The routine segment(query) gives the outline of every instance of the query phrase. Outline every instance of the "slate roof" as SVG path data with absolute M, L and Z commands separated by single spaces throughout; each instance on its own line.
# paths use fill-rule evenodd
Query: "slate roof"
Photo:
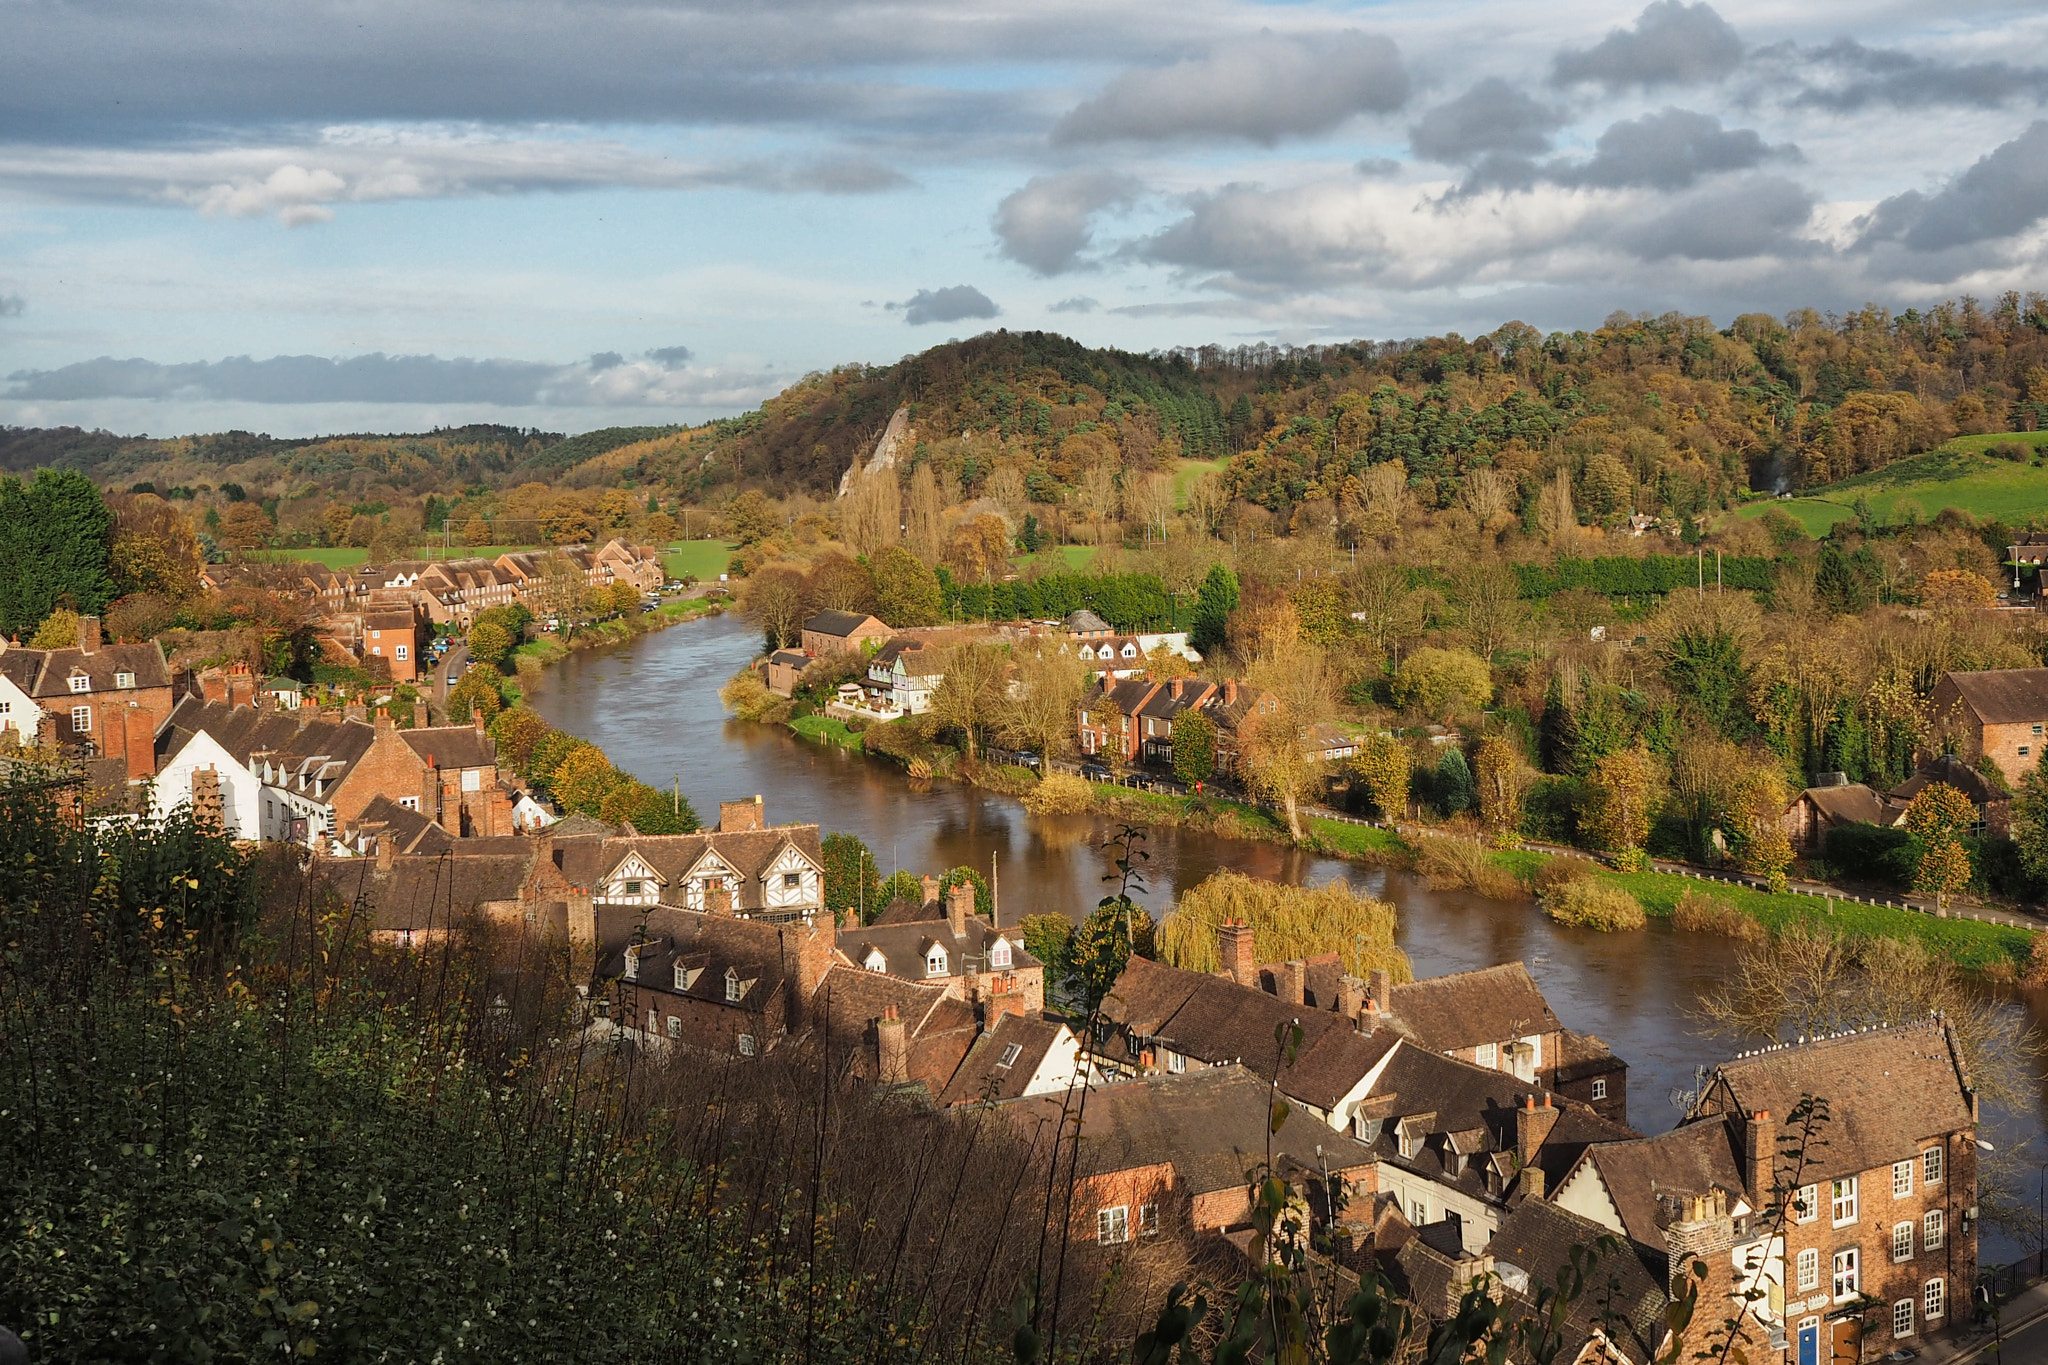
M 140 644 L 106 644 L 88 654 L 76 648 L 41 650 L 9 648 L 0 658 L 14 661 L 7 666 L 16 671 L 32 658 L 39 663 L 32 682 L 23 684 L 15 672 L 10 671 L 9 678 L 36 698 L 61 698 L 74 695 L 67 680 L 77 672 L 90 678 L 90 692 L 114 692 L 124 690 L 116 687 L 116 673 L 133 673 L 135 689 L 172 686 L 172 676 L 161 645 L 153 641 Z
M 1864 783 L 1804 789 L 1801 795 L 1812 803 L 1819 812 L 1836 822 L 1886 824 L 1891 823 L 1892 813 L 1887 807 L 1884 798 Z
M 1664 1338 L 1663 1312 L 1669 1300 L 1662 1286 L 1638 1257 L 1624 1249 L 1602 1252 L 1596 1244 L 1610 1230 L 1545 1200 L 1525 1200 L 1505 1217 L 1484 1251 L 1493 1256 L 1497 1273 L 1504 1266 L 1519 1269 L 1543 1286 L 1556 1289 L 1576 1247 L 1594 1256 L 1583 1290 L 1567 1311 L 1567 1342 L 1559 1360 L 1576 1360 L 1583 1343 L 1597 1331 L 1603 1332 L 1634 1360 L 1647 1360 Z M 1536 1286 L 1517 1292 L 1525 1303 Z
M 1071 632 L 1106 632 L 1112 629 L 1109 623 L 1091 610 L 1084 607 L 1069 613 L 1063 622 L 1064 628 Z
M 800 650 L 788 649 L 778 649 L 769 656 L 769 663 L 799 669 L 800 670 L 808 666 L 812 660 L 812 656 Z
M 935 650 L 932 658 L 916 658 L 927 651 L 926 641 L 898 636 L 886 642 L 870 661 L 870 667 L 894 668 L 900 657 L 906 674 L 912 676 L 927 676 L 940 670 Z
M 0 648 L 0 674 L 24 692 L 32 695 L 36 679 L 42 664 L 42 651 L 10 647 Z
M 1996 724 L 2035 721 L 2048 718 L 2048 667 L 1948 673 L 1947 677 L 1955 684 L 1964 701 L 1982 722 Z
M 396 854 L 443 852 L 453 846 L 454 838 L 447 831 L 418 811 L 401 805 L 390 797 L 380 794 L 367 804 L 355 823 L 354 829 L 361 830 L 368 826 L 382 825 L 384 829 L 376 832 L 380 840 L 389 839 Z
M 1227 1066 L 1114 1083 L 1091 1091 L 1079 1120 L 1081 1161 L 1085 1173 L 1099 1174 L 1170 1162 L 1191 1195 L 1243 1189 L 1247 1171 L 1266 1160 L 1271 1116 L 1267 1083 L 1245 1067 Z M 1298 1108 L 1290 1110 L 1279 1130 L 1269 1134 L 1275 1158 L 1285 1155 L 1313 1170 L 1320 1164 L 1314 1149 L 1319 1145 L 1330 1170 L 1362 1167 L 1374 1159 L 1369 1149 Z M 1038 1120 L 1060 1121 L 1061 1096 L 1050 1095 L 1017 1101 L 1013 1110 L 1021 1124 L 1033 1127 Z
M 1029 1018 L 1006 1011 L 999 1015 L 992 1030 L 979 1036 L 938 1099 L 942 1106 L 955 1106 L 1020 1098 L 1032 1076 L 1061 1037 L 1065 1026 L 1042 1018 Z M 1013 1045 L 1019 1049 L 1018 1055 L 1006 1064 L 1004 1059 Z
M 877 1026 L 886 1006 L 894 1005 L 905 1025 L 909 1078 L 935 1096 L 942 1093 L 981 1034 L 972 1005 L 947 995 L 942 987 L 908 982 L 896 977 L 836 963 L 826 971 L 817 993 L 832 1051 L 847 1058 L 851 1073 L 872 1080 L 876 1068 Z
M 1563 1028 L 1523 963 L 1518 961 L 1488 968 L 1393 985 L 1390 991 L 1394 1025 L 1431 1051 L 1443 1052 L 1556 1031 Z
M 1114 701 L 1118 710 L 1127 716 L 1141 714 L 1141 707 L 1160 684 L 1141 678 L 1132 678 L 1112 682 L 1112 686 L 1104 687 L 1099 684 L 1088 693 L 1081 705 L 1082 711 L 1094 711 L 1100 706 L 1105 692 Z
M 205 732 L 246 768 L 254 760 L 271 763 L 275 777 L 297 795 L 323 803 L 331 799 L 335 784 L 347 775 L 374 743 L 375 727 L 367 722 L 332 717 L 307 706 L 288 711 L 265 711 L 249 705 L 231 706 L 188 695 L 179 702 L 157 734 L 158 768 L 177 755 L 196 733 Z
M 869 924 L 868 928 L 876 928 L 946 919 L 947 913 L 943 900 L 919 901 L 900 896 L 891 900 Z
M 496 741 L 472 724 L 408 729 L 399 732 L 401 738 L 416 754 L 442 770 L 494 766 L 496 762 Z
M 1827 1145 L 1808 1151 L 1804 1175 L 1809 1182 L 1859 1172 L 1910 1157 L 1934 1139 L 1975 1124 L 1951 1037 L 1940 1023 L 1927 1021 L 1777 1048 L 1723 1064 L 1700 1107 L 1703 1112 L 1768 1110 L 1782 1126 L 1802 1097 L 1811 1094 L 1828 1100 L 1830 1118 L 1821 1131 Z
M 1955 755 L 1940 755 L 1924 762 L 1914 774 L 1891 791 L 1890 796 L 1896 801 L 1909 802 L 1925 787 L 1934 783 L 1944 783 L 1960 790 L 1978 807 L 2011 800 L 2010 794 L 1994 784 L 1984 775 Z
M 832 610 L 822 611 L 803 623 L 804 631 L 844 638 L 849 637 L 866 623 L 874 619 L 869 614 Z
M 1745 1186 L 1734 1138 L 1727 1123 L 1717 1120 L 1688 1124 L 1659 1135 L 1622 1142 L 1596 1144 L 1585 1149 L 1579 1161 L 1596 1169 L 1627 1235 L 1655 1259 L 1668 1252 L 1662 1231 L 1674 1218 L 1676 1197 L 1707 1194 L 1716 1189 L 1744 1195 Z M 1752 1206 L 1756 1206 L 1755 1192 L 1747 1192 Z
M 372 927 L 378 931 L 419 931 L 448 929 L 485 905 L 516 903 L 531 863 L 531 852 L 472 854 L 454 851 L 398 856 L 389 872 L 379 872 L 375 857 L 316 858 L 317 871 L 344 900 L 360 904 L 372 913 Z
M 1022 947 L 1020 931 L 998 932 L 977 916 L 968 916 L 964 934 L 956 938 L 946 917 L 883 924 L 878 922 L 859 930 L 842 931 L 838 946 L 855 966 L 863 966 L 871 950 L 879 949 L 887 963 L 887 973 L 908 980 L 927 980 L 925 956 L 933 943 L 946 949 L 948 977 L 961 976 L 970 963 L 978 972 L 991 970 L 986 964 L 995 939 L 1002 936 L 1011 942 L 1012 969 L 1043 965 Z
M 759 1013 L 785 987 L 789 974 L 781 937 L 773 927 L 728 916 L 654 908 L 643 917 L 600 913 L 596 979 L 606 982 L 622 979 L 629 950 L 637 957 L 637 973 L 631 984 L 641 989 Z M 744 992 L 737 1002 L 727 999 L 727 971 L 736 973 Z M 676 990 L 676 965 L 685 967 L 686 989 Z M 632 920 L 622 935 L 620 921 Z
M 762 876 L 787 846 L 793 845 L 817 867 L 823 867 L 820 833 L 817 825 L 798 825 L 733 832 L 704 831 L 682 835 L 622 835 L 604 840 L 601 870 L 592 876 L 592 882 L 606 880 L 629 852 L 638 854 L 664 881 L 663 893 L 672 897 L 680 895 L 679 882 L 711 848 L 741 877 L 735 910 L 756 911 L 764 907 Z

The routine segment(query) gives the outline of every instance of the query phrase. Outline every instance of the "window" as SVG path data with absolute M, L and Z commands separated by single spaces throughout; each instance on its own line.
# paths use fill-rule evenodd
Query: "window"
M 2044 732 L 2044 727 L 2042 723 L 2035 723 L 2031 725 L 2031 733 L 2036 736 L 2041 736 Z
M 1805 1185 L 1798 1189 L 1795 1199 L 1795 1221 L 1802 1223 L 1815 1221 L 1818 1213 L 1818 1185 Z
M 1425 1199 L 1418 1195 L 1412 1201 L 1411 1219 L 1414 1225 L 1420 1227 L 1428 1222 L 1428 1207 Z
M 928 976 L 943 976 L 947 974 L 947 957 L 944 949 L 936 945 L 929 951 L 926 962 Z
M 1922 1316 L 1931 1321 L 1945 1316 L 1945 1280 L 1940 1277 L 1926 1281 L 1923 1287 L 1922 1306 Z
M 1156 1204 L 1140 1204 L 1138 1211 L 1138 1232 L 1141 1237 L 1151 1237 L 1158 1235 L 1158 1212 Z
M 747 1034 L 740 1034 L 737 1039 L 738 1053 L 744 1057 L 753 1057 L 756 1052 L 756 1045 L 753 1035 Z
M 80 674 L 70 676 L 68 680 L 69 690 L 74 693 L 88 693 L 91 689 L 91 684 L 89 676 Z
M 419 796 L 405 796 L 399 798 L 398 804 L 405 809 L 416 811 L 419 809 Z
M 382 653 L 381 645 L 373 645 L 371 651 L 372 655 L 381 657 Z
M 624 956 L 623 977 L 629 981 L 637 980 L 639 950 L 635 948 L 628 948 Z
M 1922 1245 L 1924 1250 L 1932 1251 L 1941 1248 L 1945 1242 L 1945 1218 L 1943 1210 L 1937 1209 L 1928 1212 L 1924 1217 L 1922 1231 Z
M 1098 1210 L 1097 1238 L 1100 1245 L 1117 1245 L 1126 1243 L 1129 1239 L 1128 1206 L 1116 1206 Z
M 2021 757 L 2025 757 L 2030 755 L 2030 746 L 2026 745 L 2020 745 L 2017 749 L 2017 755 Z
M 1592 1081 L 1591 1094 L 1592 1099 L 1596 1101 L 1603 1100 L 1607 1097 L 1607 1081 L 1603 1078 L 1597 1078 Z
M 690 974 L 688 969 L 682 962 L 676 962 L 673 968 L 674 990 L 679 993 L 687 992 L 690 984 Z
M 801 873 L 791 872 L 783 874 L 782 884 L 785 889 L 795 889 L 801 887 Z
M 1857 1221 L 1858 1186 L 1859 1178 L 1852 1176 L 1831 1181 L 1831 1207 L 1833 1224 L 1838 1227 Z
M 1892 1194 L 1895 1199 L 1910 1196 L 1913 1189 L 1914 1163 L 1911 1159 L 1894 1163 L 1892 1169 Z
M 670 1039 L 679 1039 L 682 1035 L 682 1020 L 676 1016 L 667 1016 L 667 1034 Z
M 1013 964 L 1012 948 L 1007 939 L 996 937 L 991 941 L 989 951 L 989 963 L 992 969 L 1009 969 Z
M 995 1065 L 996 1069 L 1008 1069 L 1020 1058 L 1022 1049 L 1020 1044 L 1011 1043 L 1005 1046 L 999 1060 Z
M 1796 1261 L 1796 1287 L 1799 1292 L 1810 1293 L 1818 1287 L 1819 1277 L 1819 1252 L 1815 1249 L 1809 1248 L 1799 1252 Z
M 1168 1072 L 1174 1074 L 1183 1074 L 1186 1069 L 1186 1056 L 1169 1049 L 1164 1051 L 1165 1067 Z
M 1833 1296 L 1838 1302 L 1858 1294 L 1860 1286 L 1859 1251 L 1855 1248 L 1847 1248 L 1834 1253 L 1832 1263 L 1833 1276 L 1832 1281 Z
M 92 712 L 90 707 L 85 706 L 71 708 L 71 719 L 73 731 L 79 733 L 91 732 L 92 727 Z
M 400 660 L 406 660 L 409 656 L 409 647 L 401 644 L 396 646 L 395 653 L 395 657 Z
M 1943 1177 L 1944 1149 L 1937 1146 L 1926 1150 L 1923 1154 L 1922 1168 L 1922 1178 L 1923 1184 L 1931 1185 L 1939 1183 Z
M 1913 1256 L 1913 1240 L 1914 1224 L 1910 1221 L 1902 1221 L 1894 1226 L 1892 1233 L 1892 1261 L 1899 1263 L 1911 1260 Z
M 1480 1044 L 1476 1049 L 1475 1063 L 1479 1066 L 1491 1069 L 1497 1066 L 1497 1045 L 1493 1043 Z
M 726 977 L 726 986 L 725 997 L 728 1002 L 737 1002 L 741 999 L 744 992 L 744 985 L 737 976 L 735 969 L 729 967 Z
M 1892 1312 L 1892 1331 L 1895 1338 L 1910 1336 L 1914 1330 L 1914 1301 L 1909 1298 L 1895 1301 Z
M 126 689 L 131 689 L 135 687 L 135 673 L 122 671 L 115 674 L 115 683 L 117 688 Z

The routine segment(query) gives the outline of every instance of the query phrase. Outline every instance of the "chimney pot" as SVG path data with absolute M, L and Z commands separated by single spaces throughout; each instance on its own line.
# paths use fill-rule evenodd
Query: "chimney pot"
M 971 882 L 964 880 L 951 888 L 947 898 L 947 916 L 950 930 L 957 941 L 965 938 L 968 917 L 973 913 L 975 898 L 975 888 Z

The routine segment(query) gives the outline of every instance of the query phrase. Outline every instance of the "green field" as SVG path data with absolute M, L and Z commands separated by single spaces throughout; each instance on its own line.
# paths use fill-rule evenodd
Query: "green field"
M 694 574 L 701 581 L 716 583 L 720 574 L 726 572 L 732 555 L 738 547 L 719 540 L 692 540 L 674 543 L 663 555 L 665 572 L 673 579 Z
M 1047 548 L 1034 554 L 1016 556 L 1012 562 L 1020 569 L 1035 563 L 1044 563 L 1051 571 L 1083 572 L 1097 551 L 1095 547 L 1080 545 L 1067 545 Z
M 1185 507 L 1189 488 L 1203 473 L 1220 472 L 1228 466 L 1228 458 L 1207 461 L 1185 459 L 1176 461 L 1173 475 L 1176 506 Z
M 1835 523 L 1853 517 L 1853 505 L 1862 497 L 1878 517 L 1893 521 L 1903 500 L 1918 504 L 1921 519 L 1931 519 L 1950 506 L 1980 517 L 2021 525 L 2048 512 L 2048 470 L 1984 454 L 1992 447 L 2014 443 L 2032 445 L 2038 453 L 2048 442 L 2048 431 L 1992 434 L 1957 438 L 1930 452 L 1814 490 L 1796 498 L 1761 501 L 1739 508 L 1738 515 L 1754 519 L 1773 506 L 1792 514 L 1813 536 L 1822 534 Z

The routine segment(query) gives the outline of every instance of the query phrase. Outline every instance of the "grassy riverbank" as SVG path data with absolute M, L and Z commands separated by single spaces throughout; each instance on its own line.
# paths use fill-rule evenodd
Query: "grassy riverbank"
M 547 633 L 514 649 L 514 660 L 531 658 L 543 666 L 554 663 L 576 651 L 622 643 L 638 636 L 673 625 L 722 614 L 727 608 L 723 602 L 708 602 L 700 597 L 664 603 L 651 613 L 631 613 L 581 627 L 568 641 Z

